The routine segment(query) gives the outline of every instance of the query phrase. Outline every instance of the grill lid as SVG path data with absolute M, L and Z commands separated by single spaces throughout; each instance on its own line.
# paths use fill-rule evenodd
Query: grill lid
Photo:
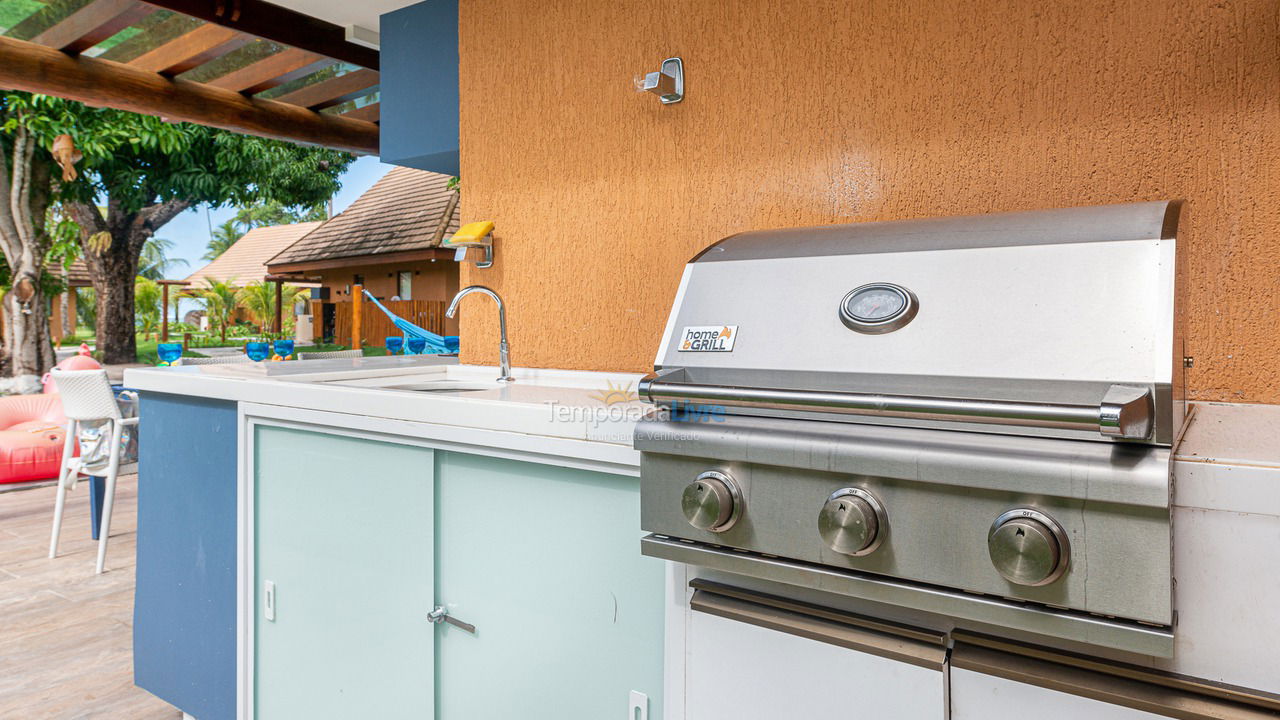
M 729 412 L 1043 435 L 1170 444 L 1182 418 L 1181 352 L 1175 337 L 1175 237 L 1179 203 L 1163 202 L 751 232 L 732 236 L 708 248 L 686 266 L 652 375 L 641 384 L 641 397 L 663 405 L 722 409 Z

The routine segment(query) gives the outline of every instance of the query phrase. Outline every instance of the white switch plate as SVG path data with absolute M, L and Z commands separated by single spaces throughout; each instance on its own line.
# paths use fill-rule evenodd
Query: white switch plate
M 272 581 L 264 581 L 264 616 L 266 620 L 274 622 L 276 618 L 276 594 L 275 583 Z
M 648 716 L 648 699 L 646 694 L 634 690 L 630 692 L 630 698 L 628 716 L 628 720 L 647 720 Z

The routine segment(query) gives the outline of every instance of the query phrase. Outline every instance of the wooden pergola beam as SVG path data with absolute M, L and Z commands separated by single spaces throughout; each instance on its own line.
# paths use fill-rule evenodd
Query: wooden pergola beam
M 378 72 L 365 69 L 362 69 L 303 87 L 275 98 L 276 101 L 288 103 L 316 110 L 327 108 L 369 94 L 378 88 L 380 80 Z
M 377 123 L 380 119 L 380 103 L 373 103 L 362 107 L 353 109 L 340 115 L 343 117 L 351 119 L 367 121 Z
M 375 70 L 379 69 L 379 52 L 375 50 L 347 42 L 344 27 L 261 0 L 235 0 L 231 2 L 216 2 L 209 0 L 148 0 L 151 4 L 282 44 L 310 51 L 345 62 Z
M 287 48 L 279 52 L 204 83 L 211 86 L 244 93 L 251 95 L 273 88 L 321 69 L 335 61 L 317 54 L 294 48 Z
M 58 49 L 66 53 L 74 55 L 84 52 L 130 26 L 135 24 L 157 10 L 154 6 L 140 3 L 135 0 L 95 0 L 33 38 L 32 42 Z
M 163 76 L 118 63 L 84 56 L 70 57 L 57 50 L 30 42 L 0 37 L 0 87 L 63 97 L 91 105 L 161 116 L 169 120 L 190 122 L 258 136 L 324 146 L 366 154 L 377 154 L 379 147 L 379 127 L 372 123 L 317 113 L 295 105 L 246 97 L 236 92 Z
M 220 25 L 204 24 L 145 53 L 127 63 L 132 67 L 169 76 L 175 76 L 246 45 L 253 38 Z

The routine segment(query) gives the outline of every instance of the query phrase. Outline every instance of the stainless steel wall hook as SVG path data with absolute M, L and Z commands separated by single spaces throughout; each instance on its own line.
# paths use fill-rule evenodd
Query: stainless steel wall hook
M 636 92 L 650 92 L 659 96 L 663 104 L 672 104 L 680 102 L 684 96 L 684 77 L 682 60 L 678 57 L 672 57 L 663 61 L 661 68 L 658 72 L 651 72 L 636 78 Z

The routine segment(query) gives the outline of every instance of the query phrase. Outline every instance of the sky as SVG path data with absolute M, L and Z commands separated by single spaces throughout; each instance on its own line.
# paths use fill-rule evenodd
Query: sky
M 169 257 L 188 261 L 186 265 L 176 264 L 166 275 L 172 279 L 182 279 L 206 263 L 201 259 L 205 253 L 210 236 L 210 228 L 230 219 L 235 213 L 235 207 L 226 207 L 215 209 L 202 205 L 182 213 L 155 233 L 160 237 L 175 243 Z M 382 163 L 374 156 L 365 156 L 357 159 L 340 178 L 342 186 L 334 200 L 334 213 L 340 213 L 394 166 Z

